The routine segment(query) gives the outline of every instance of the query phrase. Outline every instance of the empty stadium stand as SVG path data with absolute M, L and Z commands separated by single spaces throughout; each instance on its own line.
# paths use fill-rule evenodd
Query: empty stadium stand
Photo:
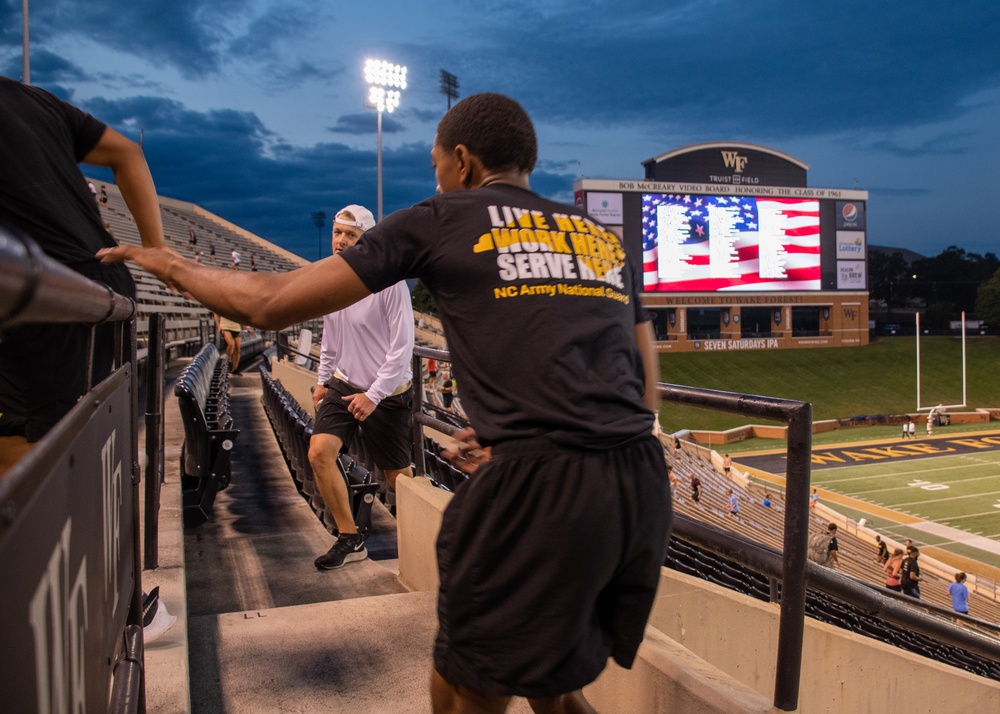
M 243 257 L 243 269 L 249 269 L 251 255 L 256 260 L 258 271 L 285 272 L 305 265 L 309 262 L 258 237 L 193 204 L 160 197 L 161 216 L 167 245 L 184 257 L 194 259 L 198 250 L 203 251 L 205 264 L 212 265 L 209 254 L 210 245 L 216 248 L 215 267 L 231 267 L 230 251 L 236 248 Z M 191 354 L 212 338 L 214 327 L 210 311 L 170 289 L 156 278 L 136 265 L 129 265 L 137 286 L 137 328 L 139 335 L 139 359 L 145 356 L 149 314 L 156 312 L 163 314 L 166 319 L 167 349 L 174 354 Z M 94 184 L 107 189 L 108 201 L 101 209 L 102 215 L 114 237 L 121 243 L 141 244 L 137 228 L 116 184 L 91 180 Z M 197 247 L 189 243 L 189 228 L 194 230 L 198 240 Z

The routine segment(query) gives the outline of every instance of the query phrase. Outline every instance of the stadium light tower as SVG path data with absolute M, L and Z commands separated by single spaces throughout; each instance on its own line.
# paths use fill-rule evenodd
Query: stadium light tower
M 399 106 L 401 91 L 407 88 L 407 68 L 382 60 L 367 59 L 365 63 L 364 70 L 365 81 L 369 85 L 368 104 L 376 108 L 378 113 L 377 136 L 377 217 L 380 222 L 383 216 L 382 166 L 382 115 L 384 111 L 391 112 Z
M 443 69 L 440 72 L 440 93 L 447 97 L 448 101 L 448 109 L 450 110 L 453 101 L 459 98 L 458 88 L 459 90 L 459 82 L 456 76 Z
M 318 228 L 318 241 L 317 245 L 318 253 L 317 260 L 322 259 L 322 238 L 323 228 L 325 224 L 326 214 L 324 211 L 316 211 L 311 213 L 312 222 Z

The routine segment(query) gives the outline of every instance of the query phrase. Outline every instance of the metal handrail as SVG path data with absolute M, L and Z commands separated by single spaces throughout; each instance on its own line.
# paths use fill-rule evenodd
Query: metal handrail
M 782 583 L 777 660 L 773 703 L 777 709 L 793 712 L 798 705 L 806 603 L 806 573 L 809 522 L 808 503 L 811 473 L 812 405 L 806 402 L 659 383 L 659 395 L 666 401 L 787 423 L 786 501 L 781 572 Z
M 63 265 L 43 253 L 36 243 L 19 231 L 0 225 L 0 327 L 7 328 L 30 322 L 71 322 L 96 323 L 127 320 L 135 314 L 135 303 L 127 297 L 114 293 L 110 287 L 93 281 Z

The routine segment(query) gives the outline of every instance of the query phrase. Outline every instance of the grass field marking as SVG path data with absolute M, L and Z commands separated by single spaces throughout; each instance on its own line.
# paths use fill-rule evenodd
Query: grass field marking
M 1000 491 L 994 491 L 992 492 L 980 493 L 958 496 L 921 501 L 900 503 L 895 505 L 900 507 L 921 505 L 928 504 L 937 504 L 952 501 L 967 499 L 977 499 L 1000 495 Z M 1000 500 L 992 507 L 1000 509 Z
M 872 479 L 890 478 L 900 476 L 907 478 L 914 476 L 920 476 L 928 474 L 938 474 L 950 471 L 979 468 L 978 464 L 959 464 L 955 466 L 947 466 L 935 469 L 914 469 L 906 471 L 897 471 L 890 473 L 873 473 L 863 476 L 857 476 L 828 480 L 821 477 L 812 479 L 813 484 L 838 484 L 849 483 L 853 481 L 865 481 Z M 978 476 L 972 479 L 959 479 L 955 481 L 948 481 L 945 483 L 963 483 L 980 479 L 995 479 L 999 475 L 993 474 L 988 476 Z M 954 459 L 962 459 L 963 457 L 959 455 L 950 457 Z M 862 470 L 864 466 L 855 466 L 854 470 Z M 817 475 L 821 475 L 832 469 L 826 469 Z M 994 462 L 986 462 L 992 466 Z
M 884 488 L 865 490 L 852 490 L 850 495 L 857 496 L 864 494 L 883 493 L 891 491 L 897 491 L 905 489 L 911 489 L 917 487 L 907 483 L 906 485 Z M 878 504 L 890 508 L 894 508 L 897 506 L 882 503 Z M 922 500 L 921 504 L 927 502 Z
M 937 469 L 927 469 L 896 472 L 889 473 L 885 472 L 879 473 L 872 473 L 867 475 L 838 479 L 828 482 L 822 479 L 811 479 L 814 485 L 830 483 L 833 484 L 840 484 L 858 481 L 862 481 L 900 476 L 907 477 L 924 474 L 931 474 L 953 469 L 957 469 L 968 468 L 965 466 L 956 466 Z M 862 469 L 862 466 L 858 466 L 854 469 Z M 994 476 L 989 477 L 994 479 Z
M 960 520 L 970 518 L 986 516 L 996 516 L 998 512 L 994 511 L 966 514 L 955 516 L 949 516 L 949 520 Z
M 889 473 L 872 474 L 868 476 L 841 478 L 834 480 L 839 483 L 881 476 L 904 475 L 939 472 L 943 471 L 969 468 L 969 464 L 960 464 L 960 465 L 904 471 Z M 825 476 L 829 472 L 864 469 L 868 467 L 877 468 L 889 464 L 858 463 L 858 464 L 820 469 L 811 473 Z M 969 455 L 953 454 L 948 455 L 914 459 L 918 463 L 922 464 L 940 459 L 948 459 L 959 460 L 968 459 Z M 976 460 L 976 465 L 997 465 L 1000 461 L 995 462 L 988 460 L 984 462 Z M 817 479 L 813 477 L 812 482 L 816 483 Z

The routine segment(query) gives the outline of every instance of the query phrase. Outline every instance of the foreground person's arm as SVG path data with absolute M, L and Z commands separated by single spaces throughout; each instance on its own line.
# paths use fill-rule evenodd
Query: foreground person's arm
M 191 297 L 214 312 L 241 323 L 271 330 L 279 329 L 341 309 L 367 296 L 370 292 L 358 276 L 340 256 L 334 256 L 287 273 L 266 273 L 213 268 L 182 258 L 164 248 L 141 248 L 131 245 L 124 245 L 100 250 L 97 254 L 104 263 L 134 261 L 168 285 Z
M 651 320 L 635 324 L 635 340 L 642 357 L 645 376 L 645 384 L 644 401 L 649 409 L 656 415 L 658 420 L 660 404 L 660 398 L 658 390 L 658 384 L 661 379 L 659 358 L 654 346 L 654 338 Z

